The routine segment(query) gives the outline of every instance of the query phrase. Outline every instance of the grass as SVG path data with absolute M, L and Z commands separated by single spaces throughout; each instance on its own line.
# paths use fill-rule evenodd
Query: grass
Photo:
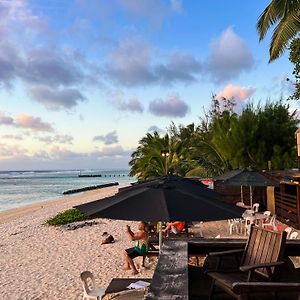
M 82 221 L 88 219 L 88 217 L 83 213 L 77 209 L 73 208 L 60 213 L 46 221 L 47 224 L 53 226 L 65 225 L 66 224 L 78 221 Z

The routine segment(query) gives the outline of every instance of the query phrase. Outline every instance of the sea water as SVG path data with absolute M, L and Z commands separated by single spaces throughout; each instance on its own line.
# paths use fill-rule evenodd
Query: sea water
M 86 170 L 82 171 L 78 170 L 70 170 L 58 171 L 53 170 L 49 171 L 0 171 L 0 211 L 9 210 L 7 209 L 15 208 L 49 199 L 62 197 L 64 191 L 115 182 L 119 182 L 119 184 L 127 184 L 135 181 L 135 178 L 129 176 L 129 170 Z M 85 175 L 101 175 L 101 177 L 79 177 L 78 174 Z

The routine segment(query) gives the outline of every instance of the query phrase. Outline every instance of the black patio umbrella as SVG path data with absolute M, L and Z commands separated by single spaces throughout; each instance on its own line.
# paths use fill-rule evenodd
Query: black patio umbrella
M 261 187 L 272 186 L 276 185 L 276 183 L 270 179 L 265 176 L 263 172 L 257 171 L 250 168 L 243 168 L 245 169 L 241 169 L 230 171 L 216 178 L 218 180 L 219 180 L 223 181 L 226 185 L 231 186 L 241 186 L 241 199 L 243 203 L 242 194 L 242 187 L 247 185 L 250 189 L 250 204 L 252 207 L 252 187 Z
M 221 220 L 240 217 L 243 212 L 243 210 L 233 205 L 221 201 L 220 195 L 208 188 L 202 183 L 189 179 L 172 175 L 166 175 L 153 180 L 122 189 L 116 195 L 77 206 L 78 209 L 91 217 L 99 217 L 126 220 L 165 221 L 179 220 L 192 221 L 202 221 Z
M 220 200 L 220 195 L 199 182 L 181 177 L 168 174 L 153 180 L 122 189 L 114 196 L 83 204 L 75 207 L 90 217 L 98 217 L 125 220 L 132 220 L 159 221 L 157 222 L 178 220 L 191 221 L 205 221 L 222 220 L 232 218 L 239 218 L 243 214 L 244 210 L 231 204 L 226 203 Z

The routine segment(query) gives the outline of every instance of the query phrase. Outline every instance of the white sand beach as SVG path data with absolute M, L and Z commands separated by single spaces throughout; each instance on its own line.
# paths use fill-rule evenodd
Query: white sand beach
M 82 299 L 82 288 L 79 276 L 82 271 L 89 270 L 94 274 L 98 285 L 106 287 L 113 277 L 133 277 L 123 270 L 123 261 L 122 250 L 131 246 L 124 229 L 126 224 L 130 224 L 135 230 L 135 222 L 116 221 L 105 219 L 97 219 L 98 225 L 88 226 L 71 231 L 62 231 L 57 228 L 43 224 L 47 219 L 57 213 L 70 208 L 75 205 L 112 195 L 117 191 L 117 187 L 112 187 L 87 192 L 73 196 L 67 196 L 62 199 L 44 202 L 0 213 L 0 253 L 0 280 L 1 284 L 0 299 L 4 300 L 25 299 Z M 146 269 L 141 268 L 140 264 L 141 258 L 137 258 L 136 261 L 141 273 L 135 277 L 152 277 L 154 265 Z M 106 231 L 113 235 L 115 239 L 115 244 L 101 245 L 101 234 Z
M 101 287 L 107 287 L 111 279 L 115 277 L 133 277 L 123 269 L 123 259 L 122 250 L 132 246 L 125 232 L 125 225 L 130 224 L 132 228 L 136 228 L 136 222 L 117 221 L 106 219 L 95 219 L 98 223 L 97 225 L 89 226 L 70 231 L 65 231 L 45 224 L 46 220 L 60 212 L 70 208 L 75 205 L 112 195 L 117 192 L 118 187 L 109 187 L 62 198 L 7 211 L 0 213 L 0 253 L 0 280 L 1 284 L 0 295 L 0 300 L 31 299 L 82 299 L 82 288 L 79 276 L 83 270 L 90 270 L 95 276 L 97 284 Z M 203 232 L 205 237 L 228 236 L 227 220 L 218 222 L 208 222 L 203 224 Z M 156 258 L 145 268 L 141 267 L 141 258 L 136 258 L 135 262 L 140 272 L 135 278 L 151 278 L 156 264 Z M 116 243 L 101 245 L 102 235 L 105 231 L 113 235 Z M 245 238 L 245 236 L 232 235 L 231 237 Z

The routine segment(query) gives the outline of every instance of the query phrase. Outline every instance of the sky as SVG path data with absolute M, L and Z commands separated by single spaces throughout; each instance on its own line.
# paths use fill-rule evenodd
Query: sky
M 247 102 L 262 103 L 268 99 L 276 100 L 285 99 L 292 93 L 292 84 L 285 79 L 292 78 L 293 67 L 287 53 L 269 65 L 269 53 L 270 33 L 263 42 L 259 42 L 256 26 L 257 19 L 270 1 L 234 0 L 48 0 L 0 0 L 0 170 L 96 169 L 127 168 L 131 153 L 135 150 L 140 139 L 148 132 L 157 131 L 164 134 L 171 123 L 187 125 L 193 122 L 197 124 L 209 108 L 212 94 L 218 97 L 234 98 L 240 110 Z M 297 109 L 297 103 L 290 102 L 291 107 Z

